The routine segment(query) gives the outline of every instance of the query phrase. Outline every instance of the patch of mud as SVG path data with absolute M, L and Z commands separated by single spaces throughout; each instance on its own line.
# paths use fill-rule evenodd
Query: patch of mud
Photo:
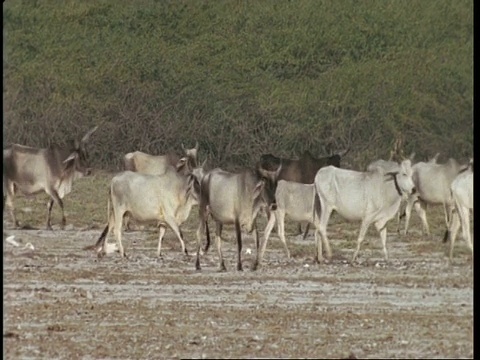
M 156 257 L 157 231 L 125 232 L 122 240 L 130 259 L 120 259 L 116 252 L 99 260 L 93 251 L 82 251 L 83 247 L 94 243 L 102 230 L 5 230 L 19 242 L 18 248 L 4 242 L 4 358 L 75 358 L 88 359 L 111 358 L 467 358 L 473 358 L 473 269 L 471 256 L 458 245 L 453 266 L 447 264 L 445 244 L 415 235 L 401 237 L 389 233 L 388 247 L 391 261 L 385 263 L 378 237 L 370 237 L 362 246 L 357 265 L 347 263 L 355 247 L 352 235 L 345 238 L 346 231 L 331 233 L 331 244 L 334 255 L 329 263 L 318 265 L 313 262 L 314 250 L 313 236 L 304 240 L 291 236 L 289 244 L 294 259 L 286 260 L 279 240 L 274 234 L 270 240 L 262 268 L 256 272 L 249 271 L 255 256 L 252 238 L 245 236 L 242 258 L 245 272 L 235 271 L 236 245 L 231 229 L 226 229 L 223 250 L 228 272 L 218 272 L 218 260 L 215 246 L 201 258 L 202 272 L 195 271 L 195 228 L 183 228 L 188 250 L 193 256 L 186 257 L 180 253 L 180 244 L 171 231 L 167 229 L 161 259 Z M 30 242 L 35 250 L 21 248 Z

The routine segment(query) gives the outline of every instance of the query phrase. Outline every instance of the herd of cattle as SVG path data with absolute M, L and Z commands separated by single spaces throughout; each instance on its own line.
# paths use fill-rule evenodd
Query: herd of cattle
M 194 204 L 199 206 L 199 223 L 197 231 L 196 268 L 200 270 L 200 255 L 208 250 L 210 243 L 208 221 L 211 217 L 216 225 L 215 235 L 220 270 L 226 270 L 221 247 L 222 227 L 226 224 L 234 224 L 237 240 L 237 270 L 242 270 L 242 229 L 253 235 L 257 251 L 253 270 L 260 266 L 274 223 L 288 258 L 290 257 L 284 230 L 285 215 L 297 223 L 306 223 L 305 237 L 310 224 L 315 227 L 316 261 L 321 262 L 332 255 L 327 234 L 327 227 L 331 213 L 335 211 L 348 221 L 360 221 L 361 225 L 352 261 L 355 261 L 369 226 L 373 223 L 381 238 L 385 260 L 388 260 L 386 223 L 398 213 L 398 221 L 405 215 L 405 227 L 403 233 L 407 234 L 412 207 L 422 219 L 424 234 L 430 234 L 426 214 L 427 205 L 444 205 L 446 229 L 444 241 L 450 240 L 450 261 L 452 256 L 455 239 L 460 227 L 464 238 L 473 254 L 469 216 L 473 206 L 473 158 L 465 166 L 452 159 L 443 164 L 437 163 L 437 156 L 426 162 L 418 162 L 412 165 L 413 155 L 401 162 L 378 160 L 371 163 L 364 172 L 340 168 L 341 159 L 349 149 L 323 158 L 315 158 L 307 151 L 298 159 L 282 159 L 269 154 L 262 156 L 254 167 L 231 173 L 218 168 L 207 171 L 198 162 L 198 141 L 194 148 L 188 150 L 182 145 L 184 153 L 181 157 L 173 154 L 156 156 L 137 151 L 124 156 L 125 171 L 115 175 L 111 181 L 108 199 L 108 223 L 95 245 L 91 246 L 101 257 L 107 250 L 107 236 L 113 231 L 120 256 L 125 256 L 122 240 L 122 224 L 128 229 L 130 217 L 138 222 L 153 222 L 160 228 L 157 255 L 161 256 L 162 239 L 168 225 L 180 240 L 183 254 L 187 254 L 181 227 L 188 217 Z M 62 213 L 62 229 L 66 222 L 62 198 L 71 191 L 73 180 L 91 173 L 87 160 L 86 143 L 98 127 L 94 127 L 80 141 L 76 140 L 66 147 L 54 145 L 43 150 L 15 144 L 3 149 L 3 184 L 4 204 L 9 210 L 14 226 L 20 226 L 15 216 L 13 201 L 16 190 L 26 194 L 33 194 L 43 191 L 50 196 L 47 209 L 47 228 L 51 230 L 51 212 L 54 202 L 60 206 Z M 268 220 L 264 233 L 263 241 L 259 241 L 256 218 L 260 214 L 265 214 Z M 206 245 L 201 247 L 204 232 L 206 236 Z M 401 203 L 405 203 L 404 212 L 400 211 Z

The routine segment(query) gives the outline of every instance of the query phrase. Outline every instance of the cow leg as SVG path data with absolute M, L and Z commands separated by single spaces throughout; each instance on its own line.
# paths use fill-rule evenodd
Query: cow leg
M 402 210 L 402 206 L 404 201 L 402 200 L 401 204 L 400 205 L 399 209 L 397 213 L 397 233 L 401 234 L 401 220 L 405 215 L 405 209 Z
M 320 236 L 316 238 L 317 251 L 316 262 L 320 263 L 323 259 L 323 254 L 322 243 L 326 244 L 326 248 L 329 253 L 329 257 L 331 257 L 331 252 L 327 235 L 327 227 L 329 219 L 333 210 L 331 207 L 326 206 L 320 211 L 318 223 L 317 230 Z
M 200 261 L 201 244 L 202 240 L 202 236 L 203 232 L 205 229 L 206 220 L 202 219 L 202 215 L 200 218 L 199 225 L 196 232 L 197 244 L 196 265 L 196 270 L 201 270 Z M 208 246 L 210 242 L 208 241 Z
M 64 228 L 66 224 L 66 220 L 64 212 L 64 207 L 62 199 L 59 196 L 56 190 L 55 190 L 51 188 L 46 190 L 47 194 L 51 196 L 51 198 L 47 206 L 48 210 L 47 219 L 47 224 L 46 226 L 47 230 L 52 230 L 51 221 L 51 213 L 53 206 L 53 202 L 57 203 L 61 209 L 62 217 L 61 225 L 61 229 L 65 229 Z
M 470 211 L 468 208 L 462 207 L 459 211 L 462 228 L 462 235 L 466 242 L 473 255 L 473 244 L 471 239 L 470 224 Z
M 219 258 L 219 271 L 226 271 L 226 268 L 224 262 L 221 246 L 221 237 L 222 225 L 220 222 L 216 222 L 216 240 L 217 250 Z
M 122 258 L 126 258 L 126 256 L 122 243 L 122 222 L 124 213 L 121 213 L 117 210 L 114 215 L 114 233 L 117 243 L 118 248 L 120 255 Z
M 452 262 L 454 245 L 460 226 L 459 213 L 455 212 L 452 217 L 447 236 L 451 237 L 450 238 L 450 244 L 449 259 L 450 263 Z
M 130 224 L 130 217 L 129 215 L 125 215 L 124 218 L 124 231 L 131 231 Z
M 448 240 L 449 235 L 450 223 L 452 220 L 454 210 L 455 212 L 455 208 L 454 204 L 446 205 L 444 203 L 445 220 L 447 227 L 444 235 L 443 242 L 444 243 L 446 243 Z
M 268 221 L 266 227 L 264 231 L 264 238 L 260 247 L 257 251 L 256 259 L 252 268 L 255 271 L 261 264 L 266 247 L 269 238 L 272 230 L 274 226 L 276 217 L 275 212 L 271 211 L 269 214 Z M 277 208 L 277 212 L 278 214 L 278 210 Z
M 7 186 L 6 190 L 6 194 L 4 197 L 4 201 L 6 205 L 9 210 L 9 213 L 13 223 L 14 228 L 19 228 L 19 223 L 17 219 L 16 219 L 14 206 L 13 202 L 14 198 L 14 184 L 10 182 Z
M 236 220 L 235 223 L 235 227 L 237 239 L 237 271 L 243 271 L 242 263 L 241 260 L 242 242 L 241 233 L 241 229 L 240 224 L 238 220 Z
M 305 229 L 304 233 L 303 234 L 303 240 L 305 240 L 307 236 L 309 231 L 310 223 L 307 223 Z
M 358 238 L 357 241 L 357 246 L 355 251 L 352 257 L 351 261 L 352 265 L 355 261 L 358 255 L 358 253 L 360 249 L 361 244 L 364 240 L 366 233 L 371 222 L 364 219 L 361 224 L 361 225 Z
M 412 209 L 414 205 L 418 200 L 418 198 L 417 197 L 413 198 L 414 197 L 409 197 L 406 204 L 404 212 L 400 217 L 400 218 L 404 216 L 405 216 L 405 227 L 403 233 L 403 235 L 407 235 Z
M 181 244 L 183 254 L 188 255 L 188 252 L 185 246 L 184 239 L 183 241 L 183 236 L 174 218 L 170 217 L 165 217 L 165 220 L 167 223 L 172 229 L 178 238 Z
M 297 235 L 302 235 L 303 233 L 301 226 L 301 222 L 298 222 L 297 233 Z
M 380 236 L 382 243 L 383 250 L 385 261 L 388 261 L 388 254 L 386 246 L 387 235 L 387 231 L 386 224 L 388 220 L 383 220 L 383 219 L 376 222 L 375 221 L 375 226 L 380 235 Z
M 47 204 L 47 224 L 46 226 L 47 230 L 52 230 L 51 221 L 51 213 L 53 206 L 54 203 L 53 199 L 50 199 Z
M 422 222 L 422 227 L 424 236 L 425 235 L 430 235 L 430 232 L 428 223 L 426 215 L 427 204 L 423 201 L 420 198 L 414 205 L 415 210 L 420 218 Z
M 159 228 L 159 239 L 157 251 L 157 257 L 161 258 L 161 254 L 162 240 L 164 236 L 166 229 L 166 227 L 162 225 L 160 225 Z
M 462 237 L 466 242 L 473 255 L 473 245 L 471 239 L 470 228 L 469 209 L 461 206 L 457 207 L 458 218 L 457 216 L 457 223 L 460 222 L 462 230 Z M 453 244 L 455 240 L 452 235 L 451 241 L 450 256 L 450 261 L 452 261 L 453 249 Z M 455 237 L 458 230 L 458 224 L 456 227 Z M 459 221 L 458 220 L 459 217 Z
M 332 256 L 332 252 L 329 243 L 328 239 L 325 237 L 324 238 L 320 237 L 317 229 L 315 229 L 315 241 L 318 245 L 318 241 L 320 241 L 320 243 L 317 247 L 317 252 L 319 251 L 318 249 L 320 249 L 321 252 L 323 246 L 325 249 L 326 258 L 331 261 Z M 320 262 L 321 257 L 323 260 L 323 254 L 322 253 L 320 258 L 319 256 L 316 260 Z
M 277 209 L 277 216 L 276 214 L 277 220 L 277 226 L 278 230 L 277 230 L 279 237 L 282 242 L 287 259 L 290 259 L 290 253 L 287 244 L 285 234 L 284 222 L 285 220 L 285 212 L 283 211 L 278 211 Z

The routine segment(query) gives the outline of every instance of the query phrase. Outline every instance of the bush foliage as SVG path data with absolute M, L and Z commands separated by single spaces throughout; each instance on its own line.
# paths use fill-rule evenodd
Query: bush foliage
M 13 142 L 39 147 L 80 135 L 96 124 L 101 126 L 90 142 L 94 165 L 110 169 L 119 169 L 123 153 L 138 150 L 158 155 L 171 150 L 181 153 L 181 143 L 192 147 L 198 139 L 201 159 L 208 157 L 210 166 L 221 166 L 227 169 L 254 164 L 263 152 L 291 158 L 307 150 L 318 155 L 350 147 L 347 161 L 352 167 L 361 168 L 374 159 L 387 157 L 395 140 L 402 140 L 405 154 L 415 151 L 419 160 L 441 151 L 441 157 L 469 158 L 473 153 L 473 1 L 461 0 L 362 1 L 306 0 L 174 0 L 22 1 L 4 2 L 4 144 Z

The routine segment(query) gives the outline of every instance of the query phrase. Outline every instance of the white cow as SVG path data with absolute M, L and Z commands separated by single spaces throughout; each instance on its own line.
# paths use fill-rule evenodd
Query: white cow
M 471 238 L 470 225 L 470 210 L 473 210 L 473 160 L 471 160 L 469 167 L 458 175 L 453 181 L 451 185 L 451 191 L 455 208 L 449 228 L 450 240 L 451 241 L 449 259 L 452 261 L 453 250 L 455 241 L 460 225 L 462 228 L 462 235 L 473 254 L 473 246 Z
M 171 170 L 162 175 L 143 174 L 130 171 L 125 171 L 113 177 L 110 187 L 108 206 L 108 223 L 93 248 L 97 251 L 100 256 L 107 252 L 107 245 L 106 238 L 113 229 L 117 242 L 118 249 L 121 256 L 126 257 L 122 243 L 122 222 L 126 213 L 139 222 L 157 222 L 159 229 L 159 240 L 157 252 L 157 256 L 161 257 L 161 249 L 162 241 L 167 225 L 173 230 L 179 239 L 184 254 L 188 255 L 184 242 L 180 227 L 187 219 L 190 213 L 192 206 L 197 204 L 200 190 L 199 184 L 195 176 L 179 174 L 175 170 Z
M 312 224 L 317 228 L 319 224 L 319 220 L 318 213 L 314 211 L 315 189 L 315 184 L 304 184 L 291 181 L 279 180 L 275 195 L 277 205 L 277 209 L 269 213 L 269 218 L 264 233 L 264 238 L 258 258 L 258 266 L 263 257 L 270 234 L 277 221 L 277 232 L 282 242 L 288 259 L 290 259 L 290 253 L 286 242 L 284 224 L 286 215 L 292 220 L 296 222 L 306 222 Z M 320 247 L 317 251 L 316 262 L 323 262 L 322 248 Z M 328 259 L 330 259 L 332 254 L 328 242 L 324 243 Z M 315 239 L 318 240 L 318 232 L 316 229 L 315 234 Z M 321 242 L 316 243 L 321 245 Z
M 423 227 L 423 233 L 429 235 L 430 231 L 426 215 L 426 211 L 427 205 L 443 205 L 446 225 L 448 230 L 451 217 L 454 207 L 453 199 L 451 195 L 450 187 L 452 182 L 464 166 L 460 165 L 456 160 L 450 159 L 444 164 L 436 164 L 436 157 L 428 162 L 419 162 L 412 166 L 413 174 L 413 179 L 417 192 L 409 197 L 405 210 L 405 226 L 404 233 L 407 235 L 412 208 L 414 208 L 422 221 Z
M 411 159 L 402 161 L 398 172 L 385 172 L 382 167 L 376 167 L 370 172 L 361 172 L 337 168 L 330 166 L 323 168 L 318 171 L 314 181 L 316 193 L 319 198 L 321 208 L 319 230 L 322 241 L 328 242 L 326 230 L 330 216 L 333 210 L 337 211 L 339 215 L 349 221 L 362 221 L 357 241 L 357 246 L 352 258 L 352 264 L 356 258 L 369 226 L 373 223 L 378 231 L 382 242 L 385 260 L 388 260 L 388 253 L 386 247 L 386 238 L 387 234 L 386 223 L 395 216 L 399 208 L 402 198 L 409 195 L 415 191 L 412 175 Z

